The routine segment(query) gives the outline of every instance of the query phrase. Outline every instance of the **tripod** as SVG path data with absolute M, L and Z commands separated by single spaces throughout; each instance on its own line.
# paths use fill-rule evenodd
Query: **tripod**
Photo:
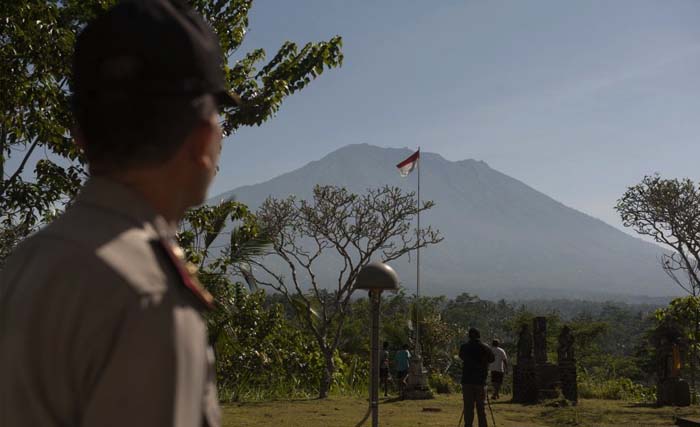
M 487 405 L 488 405 L 494 427 L 496 427 L 496 424 L 495 419 L 490 401 L 488 393 L 488 390 L 486 390 L 486 397 Z M 464 416 L 464 406 L 460 416 L 457 427 L 461 427 L 463 418 Z

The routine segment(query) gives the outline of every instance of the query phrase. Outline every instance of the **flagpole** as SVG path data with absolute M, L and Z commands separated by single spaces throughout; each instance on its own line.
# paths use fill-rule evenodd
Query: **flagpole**
M 417 209 L 418 207 L 417 216 L 417 241 L 418 245 L 417 249 L 416 278 L 416 286 L 417 290 L 416 294 L 417 298 L 416 313 L 416 352 L 419 356 L 421 352 L 420 345 L 420 316 L 419 312 L 420 296 L 420 222 L 420 209 L 421 205 L 420 190 L 420 172 L 421 168 L 420 147 L 418 147 L 418 151 L 419 155 L 417 165 Z

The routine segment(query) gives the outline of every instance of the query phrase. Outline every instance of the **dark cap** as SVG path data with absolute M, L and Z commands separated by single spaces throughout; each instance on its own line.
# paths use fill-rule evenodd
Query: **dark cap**
M 241 106 L 240 96 L 226 90 L 223 69 L 223 57 L 217 36 L 203 18 L 181 1 L 175 0 L 127 0 L 119 3 L 87 26 L 78 37 L 73 64 L 73 95 L 78 104 L 107 103 L 146 98 L 173 97 L 195 98 L 207 94 L 213 95 L 220 106 Z

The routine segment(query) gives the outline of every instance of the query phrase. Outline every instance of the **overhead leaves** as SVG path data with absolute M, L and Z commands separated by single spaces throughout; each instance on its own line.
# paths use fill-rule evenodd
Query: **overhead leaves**
M 116 0 L 17 0 L 0 2 L 0 94 L 0 167 L 0 219 L 3 235 L 13 237 L 1 240 L 0 256 L 4 259 L 18 241 L 52 218 L 71 201 L 86 178 L 85 158 L 72 142 L 71 129 L 73 122 L 69 106 L 69 91 L 71 80 L 71 60 L 76 36 L 87 23 L 114 4 Z M 340 66 L 343 60 L 341 37 L 335 36 L 326 41 L 306 43 L 300 50 L 295 42 L 285 42 L 268 63 L 264 63 L 266 52 L 262 49 L 254 49 L 247 53 L 239 53 L 249 26 L 248 15 L 253 4 L 253 0 L 190 0 L 191 4 L 204 16 L 218 34 L 226 62 L 224 70 L 228 86 L 242 95 L 247 101 L 245 107 L 227 110 L 223 115 L 223 127 L 227 135 L 244 126 L 261 125 L 277 113 L 286 97 L 302 89 L 327 69 Z

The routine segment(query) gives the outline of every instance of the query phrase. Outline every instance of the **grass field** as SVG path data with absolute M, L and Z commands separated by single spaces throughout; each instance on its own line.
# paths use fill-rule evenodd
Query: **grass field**
M 491 403 L 497 427 L 572 426 L 592 427 L 597 426 L 674 426 L 674 416 L 688 416 L 700 418 L 700 407 L 682 408 L 656 408 L 622 401 L 582 400 L 577 407 L 555 407 L 544 405 L 515 405 L 502 400 Z M 346 397 L 332 397 L 326 400 L 286 400 L 224 405 L 224 427 L 264 426 L 315 427 L 353 427 L 365 414 L 368 402 L 360 398 Z M 457 427 L 461 412 L 461 394 L 438 395 L 436 399 L 424 401 L 397 401 L 393 399 L 382 400 L 380 406 L 380 426 L 391 427 L 442 426 Z M 364 425 L 371 426 L 369 419 Z M 491 425 L 491 415 L 487 413 Z

